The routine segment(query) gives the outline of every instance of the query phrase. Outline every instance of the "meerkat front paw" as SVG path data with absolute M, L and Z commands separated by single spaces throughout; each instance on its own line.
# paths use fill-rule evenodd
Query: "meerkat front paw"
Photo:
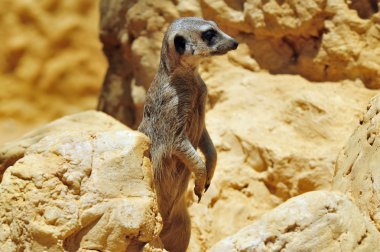
M 194 193 L 197 195 L 198 199 L 198 203 L 199 203 L 202 197 L 203 192 L 205 189 L 207 178 L 207 173 L 205 168 L 203 169 L 198 169 L 195 174 L 195 182 Z

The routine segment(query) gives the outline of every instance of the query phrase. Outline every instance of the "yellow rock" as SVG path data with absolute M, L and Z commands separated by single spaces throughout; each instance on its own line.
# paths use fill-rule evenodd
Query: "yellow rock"
M 380 96 L 377 96 L 372 99 L 362 120 L 359 127 L 355 131 L 344 148 L 341 152 L 338 159 L 333 184 L 333 189 L 338 190 L 347 194 L 351 197 L 365 215 L 369 217 L 380 231 L 380 209 L 379 194 L 380 172 L 378 168 L 380 157 L 379 147 L 380 147 L 379 137 L 380 127 L 380 119 L 379 115 L 380 109 Z
M 201 204 L 194 204 L 189 208 L 192 219 L 192 234 L 191 251 L 205 250 L 219 240 L 235 232 L 285 200 L 303 193 L 316 190 L 330 190 L 333 178 L 336 158 L 355 128 L 368 101 L 376 92 L 368 90 L 349 81 L 342 83 L 325 82 L 321 83 L 312 83 L 298 76 L 284 75 L 271 76 L 265 73 L 253 73 L 247 70 L 236 68 L 224 58 L 219 58 L 212 69 L 204 69 L 204 77 L 209 86 L 210 108 L 206 116 L 206 123 L 218 152 L 218 163 L 213 181 Z
M 101 45 L 98 39 L 98 26 L 99 20 L 98 2 L 91 0 L 45 0 L 41 1 L 25 0 L 5 0 L 0 2 L 0 36 L 2 40 L 0 51 L 0 143 L 10 140 L 28 131 L 32 128 L 67 114 L 74 113 L 82 110 L 95 108 L 98 93 L 106 68 L 106 62 L 101 50 Z
M 214 252 L 225 251 L 233 252 L 244 251 L 255 251 L 259 252 L 270 251 L 309 251 L 313 252 L 324 251 L 377 251 L 380 246 L 380 234 L 370 220 L 362 216 L 359 210 L 346 196 L 334 192 L 318 191 L 314 191 L 298 196 L 291 199 L 264 215 L 258 220 L 238 232 L 238 233 L 219 242 L 209 250 Z
M 0 186 L 0 217 L 2 225 L 2 231 L 0 235 L 0 251 L 64 251 L 92 250 L 105 251 L 130 251 L 134 248 L 157 238 L 162 226 L 152 182 L 152 170 L 148 156 L 149 140 L 143 134 L 132 131 L 108 116 L 98 112 L 86 112 L 62 118 L 7 146 L 3 147 L 0 155 L 4 173 Z M 19 153 L 8 152 L 7 148 L 14 149 L 14 146 L 20 146 Z

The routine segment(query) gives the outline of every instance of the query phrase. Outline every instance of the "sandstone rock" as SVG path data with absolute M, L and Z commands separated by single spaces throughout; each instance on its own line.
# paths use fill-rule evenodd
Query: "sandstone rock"
M 203 76 L 210 89 L 209 111 L 206 116 L 206 123 L 218 152 L 218 163 L 213 181 L 209 190 L 205 195 L 200 205 L 194 204 L 189 208 L 192 216 L 193 233 L 191 251 L 199 251 L 199 247 L 204 251 L 217 241 L 235 232 L 277 205 L 287 199 L 309 191 L 324 189 L 330 189 L 334 173 L 335 162 L 339 152 L 354 129 L 368 101 L 376 92 L 365 89 L 353 82 L 335 83 L 329 82 L 314 84 L 298 76 L 282 75 L 273 76 L 263 73 L 253 73 L 247 70 L 233 67 L 226 56 L 216 59 L 212 68 L 203 69 Z
M 5 0 L 0 2 L 0 36 L 2 40 L 0 51 L 0 144 L 26 133 L 37 126 L 64 115 L 95 107 L 99 89 L 105 71 L 106 63 L 101 51 L 101 45 L 98 38 L 98 28 L 99 18 L 98 1 L 88 0 L 47 0 L 41 1 L 19 0 Z
M 7 147 L 19 146 L 23 149 L 13 166 L 4 165 L 6 169 L 0 184 L 0 218 L 1 222 L 0 251 L 91 251 L 135 251 L 138 247 L 157 238 L 162 226 L 152 185 L 152 170 L 148 156 L 149 141 L 146 136 L 130 130 L 113 119 L 99 112 L 86 112 L 58 120 Z M 2 151 L 1 160 L 7 160 L 12 154 Z
M 131 62 L 131 53 L 128 44 L 129 36 L 127 26 L 127 21 L 125 17 L 127 10 L 134 4 L 126 0 L 122 1 L 116 0 L 114 1 L 105 0 L 100 2 L 100 39 L 103 44 L 103 51 L 108 60 L 108 69 L 104 79 L 102 88 L 98 103 L 97 109 L 106 113 L 116 118 L 123 123 L 131 127 L 136 126 L 136 110 L 135 103 L 132 97 L 132 86 L 133 70 Z
M 369 219 L 362 216 L 359 210 L 346 196 L 331 192 L 319 191 L 314 191 L 291 199 L 264 215 L 257 221 L 241 230 L 236 234 L 221 241 L 211 248 L 210 251 L 228 251 L 232 252 L 243 251 L 344 251 L 377 251 L 380 245 L 380 234 L 376 229 Z
M 336 172 L 333 183 L 333 189 L 341 191 L 348 194 L 355 202 L 362 211 L 375 223 L 378 230 L 380 230 L 380 203 L 379 199 L 380 195 L 378 185 L 380 182 L 380 172 L 378 166 L 380 159 L 379 147 L 380 147 L 379 137 L 380 127 L 380 96 L 378 95 L 371 100 L 360 126 L 357 128 L 340 154 L 336 166 Z
M 374 27 L 379 17 L 376 1 L 350 1 L 338 0 L 334 1 L 318 0 L 296 1 L 278 1 L 274 0 L 264 1 L 259 0 L 245 1 L 210 1 L 204 0 L 203 11 L 204 17 L 217 20 L 223 26 L 229 28 L 232 34 L 237 34 L 239 41 L 248 45 L 252 56 L 258 63 L 262 69 L 266 69 L 273 73 L 284 73 L 299 74 L 311 80 L 318 81 L 333 81 L 359 78 L 370 88 L 379 88 L 379 74 L 377 70 L 379 65 L 378 56 L 379 52 L 374 45 L 379 43 L 378 35 L 379 31 Z
M 157 31 L 162 32 L 170 21 L 179 16 L 193 15 L 216 21 L 223 29 L 232 35 L 236 36 L 241 44 L 249 46 L 249 56 L 260 65 L 261 69 L 268 70 L 272 73 L 282 73 L 299 74 L 313 81 L 335 81 L 347 79 L 361 79 L 368 87 L 377 88 L 380 79 L 380 75 L 377 70 L 379 66 L 377 44 L 379 44 L 379 31 L 374 27 L 379 17 L 378 8 L 374 1 L 360 0 L 349 1 L 339 0 L 332 1 L 322 0 L 293 1 L 287 0 L 283 1 L 241 0 L 237 1 L 223 0 L 214 1 L 202 0 L 190 6 L 179 0 L 176 7 L 172 1 L 167 0 L 159 1 L 144 0 L 136 2 L 127 12 L 128 30 L 133 37 L 128 47 L 133 55 L 134 76 L 138 84 L 148 87 L 157 69 L 159 56 L 160 44 L 162 37 Z
M 103 113 L 99 113 L 92 111 L 88 111 L 61 118 L 42 127 L 32 131 L 16 141 L 10 142 L 0 147 L 0 179 L 3 173 L 6 168 L 14 164 L 16 161 L 24 156 L 25 152 L 30 146 L 39 142 L 44 137 L 65 131 L 79 131 L 85 129 L 97 131 L 102 130 L 124 130 L 125 126 Z

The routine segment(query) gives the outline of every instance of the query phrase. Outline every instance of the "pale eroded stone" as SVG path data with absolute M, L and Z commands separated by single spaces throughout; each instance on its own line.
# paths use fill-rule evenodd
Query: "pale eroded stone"
M 339 156 L 336 167 L 336 172 L 333 183 L 333 189 L 341 191 L 351 196 L 363 213 L 370 217 L 374 222 L 378 230 L 380 230 L 380 193 L 379 189 L 380 177 L 380 172 L 379 168 L 380 160 L 380 139 L 379 135 L 380 129 L 380 96 L 377 96 L 372 99 L 362 120 L 359 127 L 355 131 L 342 151 Z
M 203 77 L 210 87 L 209 111 L 206 116 L 206 123 L 218 152 L 218 165 L 210 188 L 205 195 L 200 204 L 193 204 L 190 208 L 193 226 L 191 251 L 199 251 L 199 247 L 205 250 L 219 240 L 235 232 L 277 205 L 287 199 L 309 191 L 330 189 L 334 173 L 335 162 L 339 152 L 356 126 L 368 101 L 376 92 L 365 89 L 353 82 L 336 83 L 328 82 L 313 84 L 300 77 L 287 75 L 270 76 L 264 73 L 252 73 L 248 70 L 236 68 L 226 58 L 215 58 L 214 69 L 203 69 Z
M 339 251 L 377 251 L 380 245 L 380 234 L 369 220 L 361 215 L 360 211 L 346 196 L 331 192 L 321 191 L 315 191 L 298 196 L 291 199 L 269 212 L 265 214 L 258 220 L 232 236 L 224 239 L 209 250 L 215 252 L 224 251 L 234 252 L 253 251 L 261 252 L 268 251 Z
M 106 68 L 106 61 L 101 51 L 101 44 L 98 37 L 99 21 L 99 10 L 98 1 L 88 0 L 46 0 L 42 1 L 24 0 L 2 0 L 0 4 L 0 36 L 2 40 L 0 51 L 0 144 L 20 136 L 33 129 L 61 116 L 74 113 L 95 107 L 99 90 Z
M 8 146 L 22 146 L 24 151 L 13 166 L 6 166 L 0 186 L 0 217 L 2 229 L 0 236 L 0 251 L 7 251 L 79 251 L 89 250 L 104 251 L 134 251 L 140 246 L 157 238 L 162 226 L 152 182 L 152 170 L 148 156 L 149 139 L 142 134 L 130 130 L 113 119 L 99 112 L 86 112 L 81 114 L 65 117 Z M 8 153 L 3 151 L 1 155 L 3 161 Z

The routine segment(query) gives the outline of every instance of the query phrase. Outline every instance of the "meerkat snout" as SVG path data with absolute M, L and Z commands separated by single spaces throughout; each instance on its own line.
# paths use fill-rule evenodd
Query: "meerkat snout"
M 217 27 L 215 23 L 209 21 L 211 27 L 201 33 L 201 37 L 203 42 L 206 43 L 207 47 L 208 47 L 205 51 L 211 55 L 219 55 L 224 54 L 231 50 L 235 50 L 238 46 L 238 42 L 234 39 L 228 35 L 226 34 Z
M 224 54 L 229 51 L 237 49 L 237 48 L 239 44 L 235 39 L 231 38 L 224 42 L 222 43 L 218 46 L 216 51 L 212 52 L 212 55 L 219 55 Z
M 237 48 L 239 44 L 234 38 L 233 40 L 232 44 L 233 42 L 232 49 L 233 50 L 237 49 Z

